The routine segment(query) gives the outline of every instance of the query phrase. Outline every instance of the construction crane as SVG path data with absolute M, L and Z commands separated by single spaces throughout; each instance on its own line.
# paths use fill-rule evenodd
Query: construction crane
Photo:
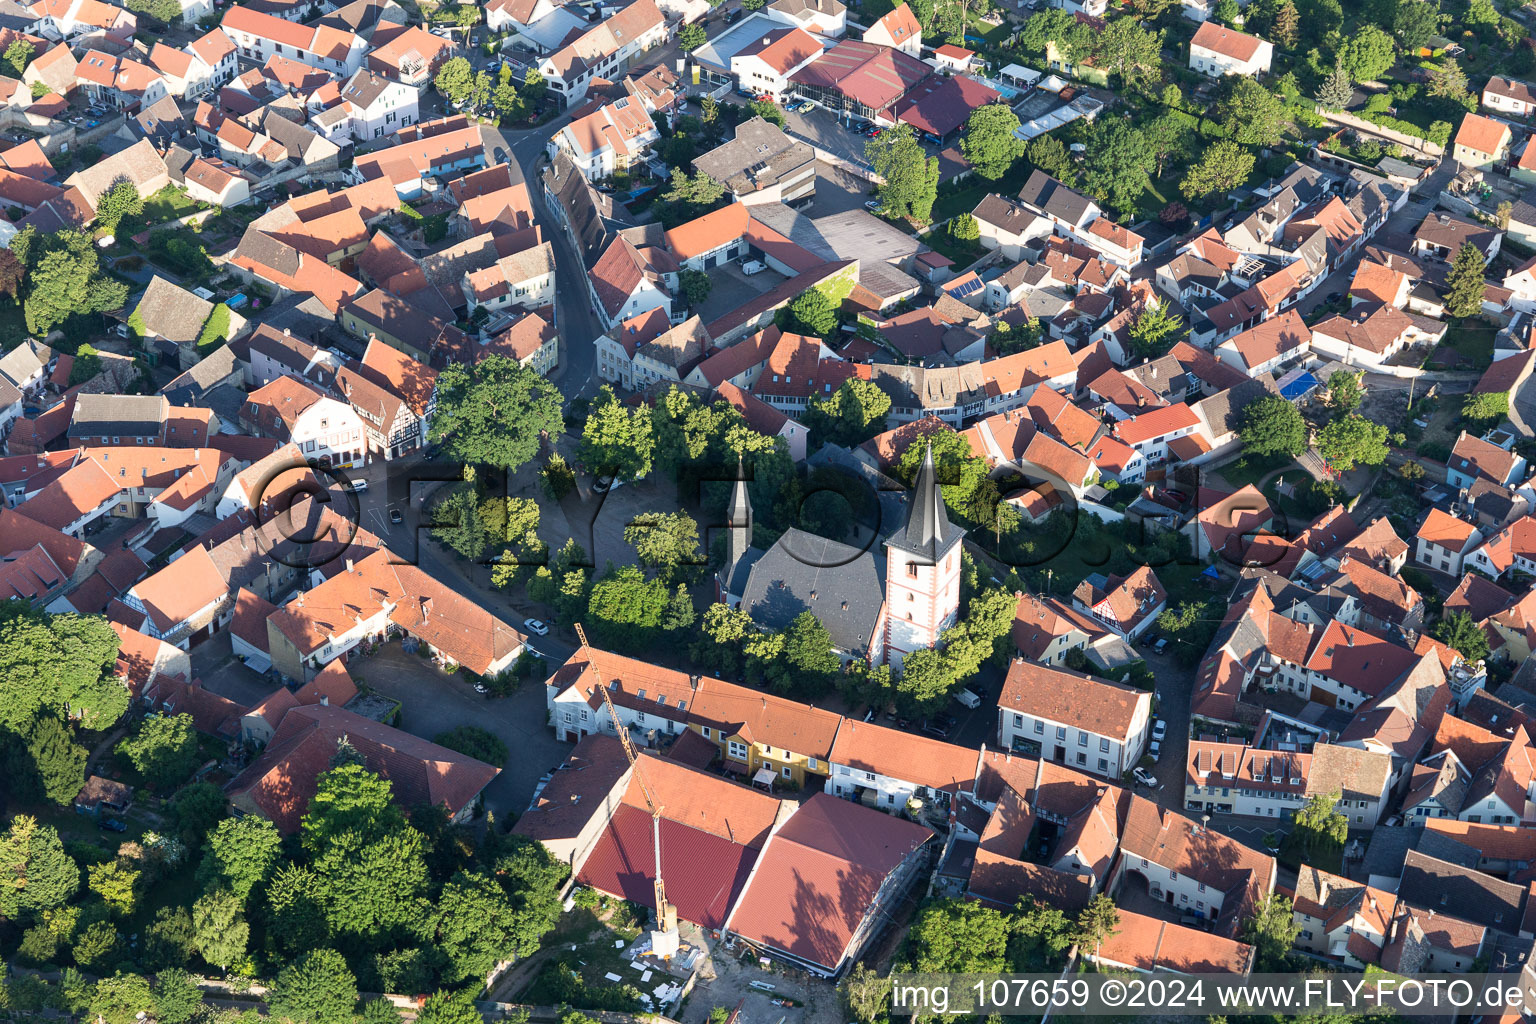
M 641 788 L 652 820 L 652 835 L 654 859 L 654 896 L 658 927 L 652 931 L 652 954 L 669 960 L 679 949 L 679 935 L 676 910 L 667 900 L 662 872 L 660 827 L 662 808 L 655 798 L 640 767 L 635 747 L 615 710 L 609 690 L 595 662 L 591 662 L 596 683 L 627 760 Z M 584 651 L 589 646 L 582 624 L 577 623 L 574 627 Z

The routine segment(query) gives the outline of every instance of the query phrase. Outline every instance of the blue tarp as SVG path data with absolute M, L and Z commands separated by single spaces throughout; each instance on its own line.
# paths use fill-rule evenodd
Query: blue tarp
M 1321 386 L 1321 382 L 1310 372 L 1304 374 L 1292 381 L 1281 386 L 1280 390 L 1282 397 L 1289 401 L 1296 401 L 1304 397 Z

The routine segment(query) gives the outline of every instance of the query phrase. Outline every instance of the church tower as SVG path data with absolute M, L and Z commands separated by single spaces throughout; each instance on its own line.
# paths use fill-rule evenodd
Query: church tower
M 958 614 L 963 530 L 948 520 L 930 446 L 915 481 L 905 525 L 886 540 L 886 602 L 885 659 L 892 667 L 899 667 L 907 653 L 935 645 L 941 632 L 955 624 Z
M 737 477 L 733 486 L 732 496 L 727 508 L 726 527 L 726 554 L 724 562 L 716 576 L 716 600 L 737 607 L 746 586 L 751 567 L 763 553 L 752 547 L 753 529 L 753 513 L 748 494 L 744 468 L 739 458 Z

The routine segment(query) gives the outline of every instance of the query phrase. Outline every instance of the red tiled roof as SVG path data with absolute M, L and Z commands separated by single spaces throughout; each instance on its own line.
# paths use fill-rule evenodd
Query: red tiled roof
M 262 756 L 228 785 L 233 798 L 270 818 L 284 834 L 296 831 L 316 790 L 317 777 L 326 770 L 340 740 L 345 738 L 363 757 L 368 769 L 390 781 L 396 801 L 404 808 L 424 804 L 456 812 L 468 805 L 501 770 L 495 767 L 334 706 L 298 706 L 287 711 Z
M 747 888 L 730 919 L 731 930 L 749 939 L 835 971 L 840 965 L 887 877 L 934 835 L 927 827 L 819 792 L 808 800 L 787 820 L 764 849 Z

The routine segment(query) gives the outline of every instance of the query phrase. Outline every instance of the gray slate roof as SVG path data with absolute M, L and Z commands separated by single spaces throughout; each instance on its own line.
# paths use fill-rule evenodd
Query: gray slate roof
M 773 630 L 785 628 L 801 612 L 810 610 L 827 629 L 836 648 L 861 656 L 867 654 L 884 598 L 883 561 L 870 552 L 791 527 L 753 566 L 740 605 L 758 625 Z

